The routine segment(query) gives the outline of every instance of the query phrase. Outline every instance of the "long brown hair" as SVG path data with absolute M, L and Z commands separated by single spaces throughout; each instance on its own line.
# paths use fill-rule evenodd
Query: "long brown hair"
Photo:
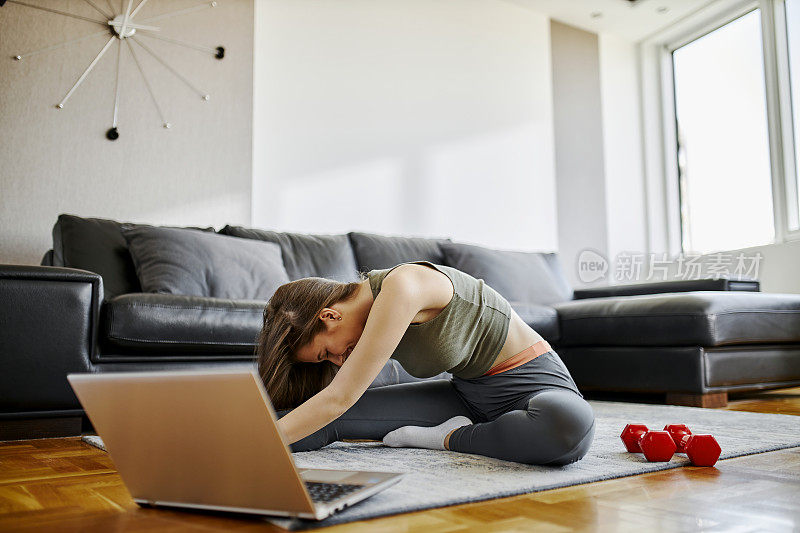
M 280 286 L 269 300 L 263 314 L 263 325 L 257 339 L 256 351 L 259 373 L 275 409 L 292 409 L 329 385 L 339 368 L 329 360 L 314 364 L 296 360 L 295 351 L 313 340 L 316 335 L 325 330 L 325 325 L 318 317 L 323 308 L 329 307 L 338 302 L 347 300 L 354 296 L 360 285 L 367 277 L 365 273 L 359 273 L 360 281 L 347 283 L 316 277 L 302 278 Z

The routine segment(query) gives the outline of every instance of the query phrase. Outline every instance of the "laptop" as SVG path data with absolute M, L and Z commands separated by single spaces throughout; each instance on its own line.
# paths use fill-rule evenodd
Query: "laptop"
M 255 368 L 219 369 L 88 374 L 69 374 L 67 378 L 115 464 L 124 484 L 139 505 L 228 511 L 321 520 L 398 482 L 403 473 L 298 468 L 278 427 L 275 412 Z

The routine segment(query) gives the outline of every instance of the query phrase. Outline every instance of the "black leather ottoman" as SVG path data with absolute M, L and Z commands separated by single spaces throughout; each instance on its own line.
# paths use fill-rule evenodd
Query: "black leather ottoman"
M 703 406 L 719 406 L 727 403 L 727 392 L 793 386 L 800 383 L 800 295 L 744 292 L 698 291 L 692 292 L 586 299 L 557 304 L 562 342 L 558 346 L 559 353 L 581 389 L 640 392 L 663 392 L 667 394 L 667 403 Z

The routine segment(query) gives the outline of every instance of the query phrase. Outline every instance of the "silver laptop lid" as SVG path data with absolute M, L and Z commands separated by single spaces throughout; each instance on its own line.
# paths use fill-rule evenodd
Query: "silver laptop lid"
M 274 411 L 255 369 L 221 370 L 204 370 L 108 373 L 104 374 L 71 374 L 67 377 L 95 428 L 103 440 L 125 484 L 135 499 L 226 507 L 281 510 L 293 514 L 314 513 L 314 506 L 297 471 L 289 450 L 278 430 Z

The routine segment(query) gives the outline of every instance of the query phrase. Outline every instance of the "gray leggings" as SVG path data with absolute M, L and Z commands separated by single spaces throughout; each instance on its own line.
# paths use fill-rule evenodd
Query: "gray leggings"
M 368 439 L 381 440 L 389 432 L 405 425 L 435 426 L 457 415 L 468 416 L 474 423 L 455 430 L 449 439 L 449 448 L 454 451 L 477 454 L 520 463 L 544 465 L 565 465 L 581 459 L 587 452 L 593 440 L 595 425 L 593 409 L 584 399 L 560 358 L 553 350 L 520 366 L 499 374 L 471 379 L 432 379 L 370 387 L 349 410 L 327 426 L 291 445 L 292 452 L 314 450 L 341 439 Z M 290 411 L 279 411 L 279 417 Z

